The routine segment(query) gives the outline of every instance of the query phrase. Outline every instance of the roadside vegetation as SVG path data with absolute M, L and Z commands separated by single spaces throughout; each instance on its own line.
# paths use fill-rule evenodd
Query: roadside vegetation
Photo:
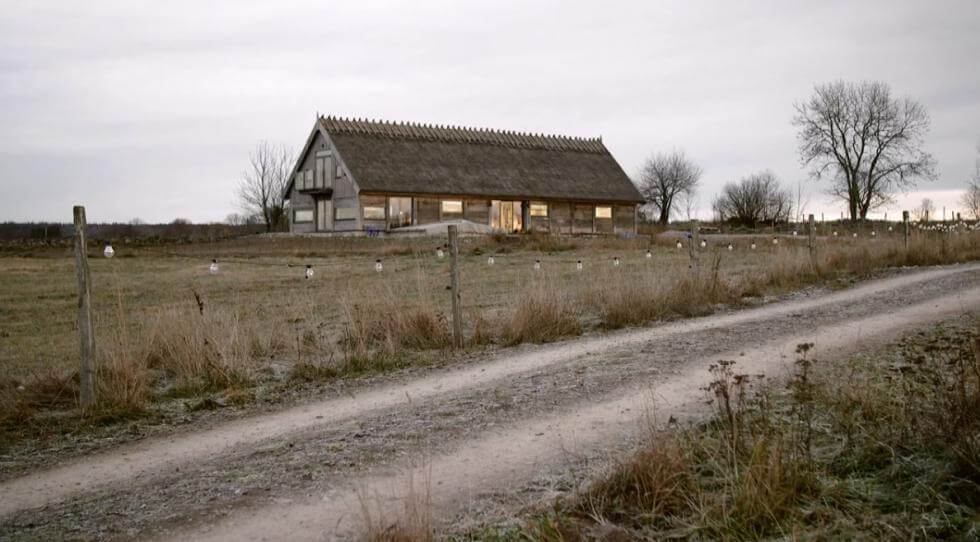
M 980 533 L 980 415 L 980 322 L 975 315 L 907 336 L 896 344 L 870 355 L 817 364 L 807 357 L 811 344 L 798 345 L 798 357 L 788 381 L 779 385 L 740 373 L 737 362 L 721 361 L 709 368 L 714 380 L 704 391 L 715 412 L 707 421 L 687 426 L 670 423 L 663 429 L 652 429 L 648 441 L 584 489 L 525 516 L 521 521 L 450 537 L 459 540 L 526 540 L 562 542 L 593 540 L 738 540 L 781 539 L 826 540 L 976 540 Z M 428 540 L 436 537 L 431 528 L 424 536 L 401 540 Z M 370 540 L 394 540 L 373 535 Z
M 119 246 L 112 261 L 92 255 L 98 359 L 98 404 L 84 413 L 75 409 L 78 386 L 75 288 L 71 261 L 64 249 L 0 259 L 4 305 L 0 310 L 0 449 L 20 443 L 37 446 L 38 440 L 122 422 L 163 423 L 220 407 L 275 403 L 301 396 L 301 390 L 398 369 L 444 363 L 496 347 L 553 341 L 586 333 L 714 312 L 815 284 L 840 287 L 889 267 L 942 264 L 980 259 L 980 233 L 915 235 L 906 253 L 899 236 L 871 238 L 865 231 L 861 237 L 822 237 L 815 267 L 802 237 L 781 236 L 777 245 L 767 236 L 705 236 L 709 246 L 699 250 L 698 265 L 691 263 L 687 247 L 676 249 L 677 239 L 564 238 L 547 236 L 464 238 L 460 247 L 465 348 L 452 350 L 448 286 L 448 258 L 437 259 L 434 239 L 315 239 L 268 237 L 175 247 L 171 250 Z M 220 272 L 208 274 L 210 258 L 218 258 Z M 306 264 L 314 265 L 314 278 L 303 279 Z M 383 272 L 375 272 L 376 259 L 383 260 Z

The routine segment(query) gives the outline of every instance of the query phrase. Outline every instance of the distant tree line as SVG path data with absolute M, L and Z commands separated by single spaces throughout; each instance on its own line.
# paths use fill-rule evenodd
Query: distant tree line
M 88 237 L 93 240 L 117 242 L 125 240 L 140 241 L 193 240 L 224 238 L 257 233 L 264 230 L 263 225 L 233 225 L 216 223 L 204 224 L 192 224 L 181 218 L 167 224 L 147 224 L 141 221 L 132 221 L 128 223 L 88 223 Z M 47 222 L 27 223 L 5 222 L 0 224 L 0 240 L 7 242 L 17 241 L 54 242 L 71 239 L 73 234 L 73 225 L 69 223 L 51 223 Z

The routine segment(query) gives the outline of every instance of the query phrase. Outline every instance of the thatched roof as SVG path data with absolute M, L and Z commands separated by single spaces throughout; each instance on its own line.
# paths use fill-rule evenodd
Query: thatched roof
M 370 121 L 320 117 L 320 127 L 328 133 L 340 156 L 362 191 L 375 192 L 436 194 L 509 198 L 531 198 L 599 201 L 633 203 L 642 201 L 640 194 L 599 138 L 591 139 L 551 135 L 539 135 L 484 129 Z

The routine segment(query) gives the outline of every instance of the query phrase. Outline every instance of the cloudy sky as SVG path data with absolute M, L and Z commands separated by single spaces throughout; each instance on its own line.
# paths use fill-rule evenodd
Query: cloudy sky
M 807 175 L 798 162 L 792 105 L 809 97 L 815 84 L 837 79 L 886 81 L 895 93 L 922 101 L 933 119 L 926 146 L 939 162 L 940 178 L 905 196 L 893 213 L 925 196 L 951 208 L 974 168 L 980 131 L 980 5 L 977 1 L 881 2 L 548 2 L 497 0 L 482 2 L 295 2 L 101 1 L 69 2 L 4 0 L 0 15 L 0 220 L 69 220 L 72 204 L 86 204 L 91 220 L 215 221 L 236 210 L 234 191 L 250 151 L 260 139 L 301 147 L 317 113 L 464 125 L 601 137 L 629 174 L 653 151 L 682 149 L 704 168 L 701 214 L 710 214 L 710 200 L 724 183 L 768 167 L 793 186 Z M 810 183 L 811 211 L 839 215 L 842 205 L 823 201 L 823 185 Z

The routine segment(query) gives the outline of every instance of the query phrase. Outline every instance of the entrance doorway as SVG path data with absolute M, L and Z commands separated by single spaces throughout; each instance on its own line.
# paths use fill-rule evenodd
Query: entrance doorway
M 521 201 L 512 201 L 492 200 L 491 205 L 491 227 L 495 229 L 507 232 L 518 232 L 522 230 L 522 222 Z

